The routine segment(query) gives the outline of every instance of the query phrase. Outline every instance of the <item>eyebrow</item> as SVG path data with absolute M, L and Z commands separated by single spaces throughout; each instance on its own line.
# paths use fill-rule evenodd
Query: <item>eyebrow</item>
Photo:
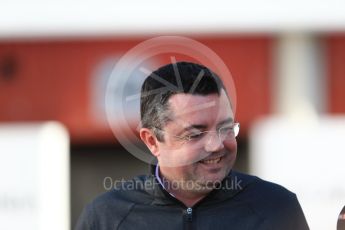
M 207 127 L 207 125 L 198 124 L 194 124 L 189 126 L 188 126 L 183 129 L 183 130 L 178 133 L 178 135 L 180 135 L 185 132 L 195 129 L 206 129 Z M 222 121 L 217 124 L 217 129 L 224 125 L 229 123 L 233 123 L 233 118 L 228 118 Z
M 234 123 L 233 118 L 228 118 L 224 120 L 217 124 L 217 129 L 224 125 L 229 123 L 233 123 L 233 121 Z

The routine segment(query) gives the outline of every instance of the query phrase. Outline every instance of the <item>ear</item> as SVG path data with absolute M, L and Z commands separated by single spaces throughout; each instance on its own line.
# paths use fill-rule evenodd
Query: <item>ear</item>
M 159 152 L 159 148 L 158 141 L 152 130 L 151 130 L 147 128 L 141 128 L 140 131 L 139 130 L 141 140 L 144 142 L 154 156 L 157 157 L 160 155 Z

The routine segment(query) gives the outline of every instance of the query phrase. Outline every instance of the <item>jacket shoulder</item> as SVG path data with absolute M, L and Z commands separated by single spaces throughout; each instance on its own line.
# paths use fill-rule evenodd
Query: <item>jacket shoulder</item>
M 241 193 L 235 199 L 248 205 L 252 210 L 255 213 L 259 216 L 272 224 L 272 226 L 277 226 L 280 224 L 285 223 L 286 229 L 309 229 L 303 212 L 298 200 L 296 194 L 281 185 L 264 180 L 258 177 L 242 173 L 235 172 L 235 175 L 242 179 L 246 185 Z
M 137 204 L 148 204 L 152 202 L 152 196 L 145 189 L 145 183 L 151 179 L 150 176 L 146 176 L 138 176 L 130 180 L 117 181 L 119 182 L 113 186 L 112 190 L 103 193 L 99 195 L 93 200 L 88 204 L 85 207 L 82 213 L 79 218 L 75 230 L 103 229 L 99 226 L 118 226 L 126 217 Z
M 286 199 L 295 197 L 296 195 L 292 192 L 286 188 L 281 185 L 271 182 L 262 179 L 256 176 L 251 175 L 234 171 L 233 176 L 237 177 L 237 180 L 241 180 L 244 185 L 245 189 L 242 190 L 248 195 L 251 195 L 256 194 L 256 197 L 259 197 L 263 199 Z

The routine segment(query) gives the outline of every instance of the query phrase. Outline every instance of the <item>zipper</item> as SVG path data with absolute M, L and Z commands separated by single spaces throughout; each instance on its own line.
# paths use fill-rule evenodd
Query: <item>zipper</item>
M 193 209 L 197 208 L 200 204 L 206 200 L 208 200 L 211 194 L 215 192 L 213 191 L 212 191 L 203 198 L 193 205 L 193 207 L 187 207 L 184 203 L 173 196 L 169 193 L 163 188 L 163 193 L 165 193 L 169 198 L 173 200 L 183 208 L 182 211 L 182 216 L 184 224 L 184 229 L 191 230 L 193 230 L 193 225 L 195 225 L 195 220 L 194 221 L 192 220 L 196 218 L 195 217 L 193 218 Z
M 186 209 L 187 219 L 190 223 L 192 221 L 192 217 L 193 213 L 191 212 L 194 210 L 190 207 L 189 207 Z
M 184 229 L 187 230 L 192 230 L 193 228 L 193 209 L 190 207 L 186 207 L 188 208 L 184 209 L 183 213 L 184 217 L 184 227 L 185 225 Z

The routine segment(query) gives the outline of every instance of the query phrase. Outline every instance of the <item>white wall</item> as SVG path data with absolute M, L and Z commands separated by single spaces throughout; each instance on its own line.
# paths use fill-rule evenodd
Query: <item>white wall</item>
M 70 228 L 69 197 L 69 137 L 65 128 L 60 124 L 53 122 L 48 123 L 26 124 L 0 124 L 0 217 L 1 229 L 6 230 L 20 230 L 24 229 L 31 230 L 67 230 Z

